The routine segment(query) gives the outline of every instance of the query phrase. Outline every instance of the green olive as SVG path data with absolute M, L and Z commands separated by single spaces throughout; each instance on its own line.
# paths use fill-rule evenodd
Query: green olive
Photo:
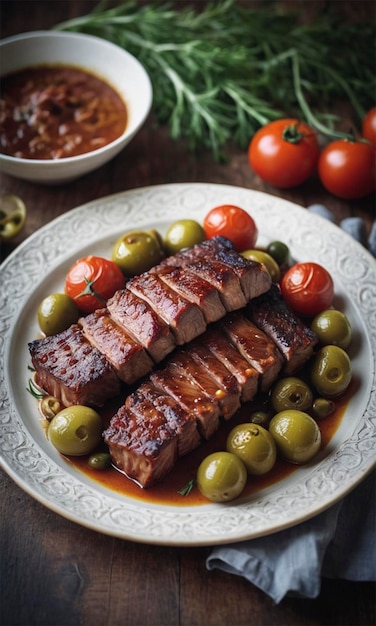
M 66 408 L 59 412 L 52 420 L 49 424 L 48 431 L 48 437 L 51 442 L 59 452 L 66 455 L 79 456 L 89 454 L 98 446 L 102 439 L 102 421 L 98 413 L 91 408 L 79 405 L 75 405 Z
M 147 271 L 162 260 L 164 255 L 160 240 L 155 231 L 131 231 L 124 234 L 117 240 L 112 249 L 112 259 L 120 268 L 125 275 L 130 277 Z
M 271 393 L 271 400 L 273 408 L 277 412 L 289 409 L 293 409 L 305 411 L 312 406 L 313 395 L 309 386 L 302 380 L 296 377 L 291 376 L 278 380 L 274 386 Z
M 209 499 L 215 502 L 221 502 L 233 500 L 241 494 L 247 482 L 247 471 L 243 462 L 234 454 L 227 452 L 216 452 L 206 457 L 201 463 L 197 472 L 197 485 L 201 493 Z
M 173 255 L 185 248 L 191 247 L 205 240 L 206 236 L 203 228 L 197 221 L 190 219 L 182 219 L 171 224 L 166 232 L 164 240 L 164 245 L 167 255 Z
M 261 250 L 251 249 L 252 250 L 247 250 L 241 253 L 242 256 L 248 259 L 264 264 L 269 273 L 271 277 L 273 282 L 278 282 L 280 278 L 280 269 L 277 262 L 275 260 L 270 254 Z
M 313 458 L 320 448 L 321 442 L 321 432 L 316 422 L 311 416 L 304 412 L 296 410 L 286 410 L 276 414 L 272 419 L 269 426 L 269 431 L 275 441 L 278 451 L 284 459 L 297 464 L 304 463 Z
M 111 455 L 107 452 L 99 452 L 92 454 L 88 460 L 88 464 L 91 469 L 102 470 L 106 469 L 111 466 Z
M 26 208 L 24 202 L 18 196 L 11 194 L 5 194 L 0 196 L 0 240 L 9 240 L 15 237 L 23 229 L 26 219 Z
M 319 420 L 324 419 L 330 415 L 336 410 L 336 406 L 334 401 L 326 398 L 316 398 L 313 403 L 312 408 L 315 418 Z
M 289 262 L 290 252 L 288 246 L 284 243 L 280 241 L 273 241 L 267 246 L 266 251 L 276 262 L 280 266 L 281 266 Z
M 52 294 L 43 299 L 38 308 L 37 316 L 40 329 L 48 336 L 56 334 L 66 329 L 77 321 L 80 315 L 78 308 L 74 300 L 67 295 L 62 293 L 55 293 L 57 294 Z
M 331 398 L 342 394 L 350 384 L 352 376 L 352 370 L 350 358 L 346 352 L 338 346 L 333 345 L 329 345 L 321 348 L 315 356 L 311 369 L 311 380 L 320 395 Z
M 350 323 L 346 315 L 340 311 L 332 309 L 334 310 L 326 310 L 318 314 L 313 320 L 310 328 L 318 335 L 321 345 L 336 345 L 344 349 L 348 347 L 352 338 L 352 331 Z
M 227 451 L 232 453 L 239 457 L 243 462 L 249 474 L 261 475 L 270 471 L 274 465 L 276 460 L 276 446 L 274 441 L 268 430 L 257 424 L 249 423 L 245 423 L 236 426 L 231 430 L 227 438 L 226 445 Z

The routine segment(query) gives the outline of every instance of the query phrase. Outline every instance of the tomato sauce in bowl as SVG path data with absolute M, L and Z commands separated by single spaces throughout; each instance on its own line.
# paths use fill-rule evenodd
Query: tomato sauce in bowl
M 2 77 L 0 87 L 0 153 L 10 156 L 27 159 L 55 160 L 79 155 L 96 150 L 112 142 L 122 135 L 127 125 L 127 110 L 125 102 L 111 85 L 88 71 L 75 67 L 59 65 L 42 65 L 23 69 Z

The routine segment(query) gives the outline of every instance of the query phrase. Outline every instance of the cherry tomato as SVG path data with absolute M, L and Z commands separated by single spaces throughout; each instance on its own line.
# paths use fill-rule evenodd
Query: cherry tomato
M 334 195 L 344 199 L 360 199 L 370 194 L 375 188 L 376 181 L 375 164 L 375 151 L 373 145 L 365 141 L 352 141 L 343 139 L 339 139 L 328 144 L 321 153 L 318 165 L 318 170 L 319 176 L 323 185 L 328 191 Z
M 251 168 L 265 181 L 279 188 L 288 188 L 297 186 L 301 184 L 312 175 L 316 168 L 320 152 L 315 131 L 305 124 L 295 119 L 280 119 L 267 124 L 256 132 L 249 145 L 248 152 L 248 158 Z
M 376 148 L 376 107 L 371 108 L 363 119 L 362 129 L 362 133 L 363 137 L 372 143 Z
M 237 206 L 231 205 L 221 205 L 210 210 L 204 218 L 203 227 L 207 238 L 211 238 L 215 236 L 222 236 L 228 238 L 233 244 L 236 250 L 240 252 L 254 247 L 258 234 L 258 230 L 252 217 L 243 209 Z
M 107 300 L 119 289 L 124 288 L 126 280 L 119 267 L 113 261 L 100 257 L 90 255 L 80 259 L 71 267 L 67 274 L 65 284 L 65 293 L 71 297 L 76 303 L 79 309 L 84 313 L 89 313 L 104 306 Z
M 302 262 L 294 265 L 287 271 L 282 280 L 281 285 L 281 289 L 284 300 L 294 311 L 300 315 L 310 317 L 314 316 L 331 306 L 334 294 L 334 286 L 332 278 L 328 271 L 319 264 L 311 262 Z

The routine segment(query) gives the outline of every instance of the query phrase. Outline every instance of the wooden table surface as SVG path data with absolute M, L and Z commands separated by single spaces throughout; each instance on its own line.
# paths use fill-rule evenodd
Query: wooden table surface
M 0 620 L 1 625 L 88 625 L 129 626 L 226 625 L 324 625 L 339 624 L 359 625 L 375 623 L 375 586 L 370 583 L 356 583 L 324 579 L 320 596 L 316 600 L 286 599 L 279 605 L 244 579 L 218 571 L 208 572 L 204 564 L 209 548 L 186 548 L 145 545 L 117 539 L 86 529 L 55 514 L 30 497 L 2 471 L 1 476 L 1 595 Z M 348 216 L 359 216 L 365 219 L 368 232 L 375 217 L 375 198 L 371 197 L 357 202 L 346 202 L 329 195 L 315 178 L 298 188 L 282 192 L 265 184 L 250 171 L 245 151 L 229 147 L 229 162 L 224 165 L 216 164 L 210 154 L 195 156 L 187 150 L 183 141 L 172 140 L 165 128 L 156 128 L 151 114 L 144 127 L 128 148 L 111 162 L 95 172 L 67 185 L 47 187 L 22 181 L 2 174 L 0 178 L 1 193 L 18 194 L 28 206 L 28 219 L 24 229 L 12 244 L 3 245 L 1 252 L 3 259 L 21 242 L 43 225 L 62 213 L 91 200 L 128 189 L 163 183 L 184 182 L 222 183 L 260 190 L 285 198 L 305 207 L 312 203 L 323 203 L 334 212 L 337 222 Z M 49 28 L 66 18 L 86 13 L 93 7 L 93 2 L 80 0 L 10 1 L 1 2 L 2 17 L 2 38 L 25 31 Z M 367 2 L 359 5 L 367 11 Z

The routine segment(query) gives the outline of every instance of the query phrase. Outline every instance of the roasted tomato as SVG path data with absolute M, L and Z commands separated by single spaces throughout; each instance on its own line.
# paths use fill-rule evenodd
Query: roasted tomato
M 360 199 L 372 193 L 375 189 L 376 178 L 375 167 L 375 150 L 372 144 L 367 141 L 353 141 L 342 139 L 331 142 L 321 153 L 318 165 L 318 170 L 320 179 L 325 188 L 334 195 L 344 199 Z
M 204 218 L 203 227 L 207 238 L 211 238 L 215 236 L 222 236 L 228 238 L 233 244 L 237 251 L 241 252 L 245 250 L 253 248 L 256 242 L 258 234 L 258 230 L 252 217 L 243 209 L 237 206 L 231 205 L 221 205 L 210 210 Z
M 105 306 L 107 300 L 119 289 L 124 288 L 126 280 L 121 270 L 113 261 L 100 257 L 90 255 L 80 259 L 71 267 L 67 274 L 65 284 L 65 293 L 71 297 L 76 303 L 79 309 L 84 313 L 89 313 L 101 307 Z
M 280 119 L 267 124 L 256 132 L 249 145 L 248 156 L 250 166 L 263 180 L 278 188 L 288 188 L 300 185 L 313 174 L 316 168 L 319 156 L 319 147 L 315 131 L 305 124 L 295 119 Z
M 376 147 L 376 107 L 371 108 L 363 119 L 362 128 L 362 133 L 363 137 L 372 143 Z
M 334 286 L 332 278 L 328 271 L 319 264 L 311 262 L 304 262 L 293 265 L 286 273 L 281 282 L 281 289 L 285 301 L 294 311 L 300 315 L 308 317 L 312 317 L 331 306 L 334 294 Z

